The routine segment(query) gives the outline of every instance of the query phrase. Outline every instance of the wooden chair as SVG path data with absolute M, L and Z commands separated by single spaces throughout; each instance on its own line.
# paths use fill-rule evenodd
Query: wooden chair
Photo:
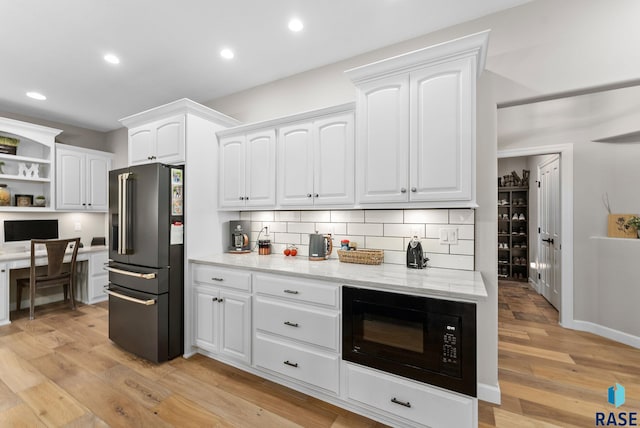
M 31 239 L 30 272 L 29 278 L 22 278 L 17 280 L 17 309 L 20 309 L 22 294 L 22 289 L 27 286 L 29 287 L 30 308 L 30 320 L 34 319 L 34 305 L 36 289 L 41 288 L 47 288 L 53 286 L 63 286 L 64 302 L 69 294 L 72 309 L 76 309 L 74 294 L 76 282 L 76 264 L 77 254 L 80 242 L 80 238 L 72 238 L 70 239 L 46 240 Z M 48 262 L 47 265 L 47 275 L 36 276 L 36 258 L 35 249 L 37 244 L 44 244 L 46 248 Z M 70 262 L 67 262 L 70 270 L 65 270 L 65 264 L 64 259 L 67 248 L 69 244 L 73 244 Z

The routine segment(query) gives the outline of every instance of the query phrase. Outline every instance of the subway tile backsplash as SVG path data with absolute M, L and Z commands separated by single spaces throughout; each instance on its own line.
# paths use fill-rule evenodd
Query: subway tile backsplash
M 241 220 L 251 220 L 251 239 L 253 245 L 263 227 L 268 226 L 274 253 L 281 253 L 288 244 L 295 244 L 298 248 L 300 256 L 308 256 L 308 234 L 316 231 L 327 234 L 331 233 L 333 237 L 334 249 L 338 249 L 343 238 L 358 243 L 359 248 L 383 249 L 385 253 L 384 263 L 399 264 L 406 264 L 405 251 L 411 236 L 417 234 L 421 240 L 423 248 L 430 260 L 428 266 L 435 267 L 466 270 L 474 270 L 474 209 L 424 209 L 400 210 L 334 210 L 300 211 L 257 211 L 240 213 Z M 458 245 L 441 244 L 439 240 L 441 228 L 455 228 L 458 232 Z M 330 257 L 338 258 L 335 250 Z

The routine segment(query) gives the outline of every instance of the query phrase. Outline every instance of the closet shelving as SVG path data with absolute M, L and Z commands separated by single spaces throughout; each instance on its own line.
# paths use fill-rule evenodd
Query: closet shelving
M 528 202 L 528 187 L 498 187 L 498 278 L 522 281 L 528 281 L 529 255 L 528 223 L 529 219 Z

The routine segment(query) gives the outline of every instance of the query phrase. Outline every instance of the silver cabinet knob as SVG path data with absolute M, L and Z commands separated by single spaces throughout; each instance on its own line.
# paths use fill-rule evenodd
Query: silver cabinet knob
M 407 189 L 405 188 L 401 188 L 401 193 L 406 193 Z
M 416 187 L 412 187 L 411 189 L 412 190 L 410 191 L 415 193 L 417 190 L 417 188 Z

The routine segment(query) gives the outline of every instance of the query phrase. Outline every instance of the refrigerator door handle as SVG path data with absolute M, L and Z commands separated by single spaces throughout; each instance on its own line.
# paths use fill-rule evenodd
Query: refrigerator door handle
M 104 270 L 111 272 L 125 275 L 134 277 L 148 280 L 151 279 L 155 279 L 156 277 L 156 273 L 143 273 L 133 272 L 107 266 L 103 268 L 105 269 Z
M 143 300 L 124 295 L 125 294 L 118 293 L 107 289 L 106 288 L 105 293 L 111 296 L 124 300 L 147 306 L 153 305 L 157 304 L 155 299 Z
M 118 254 L 124 255 L 128 254 L 128 227 L 129 229 L 128 219 L 129 215 L 128 210 L 128 179 L 131 173 L 123 173 L 118 175 L 118 226 L 119 230 L 118 249 Z

